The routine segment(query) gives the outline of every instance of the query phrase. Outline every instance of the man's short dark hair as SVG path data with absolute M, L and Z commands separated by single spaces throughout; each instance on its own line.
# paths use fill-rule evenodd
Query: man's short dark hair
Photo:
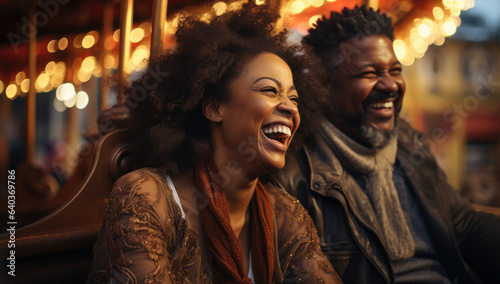
M 360 7 L 356 6 L 352 9 L 344 8 L 341 13 L 332 11 L 328 20 L 325 15 L 317 21 L 313 28 L 309 29 L 309 34 L 303 38 L 303 42 L 311 47 L 314 52 L 320 59 L 328 72 L 334 72 L 335 68 L 342 63 L 346 53 L 341 48 L 341 44 L 354 38 L 359 39 L 371 36 L 385 35 L 394 41 L 394 29 L 391 22 L 391 18 L 385 14 L 381 14 L 379 9 L 376 11 L 365 4 Z

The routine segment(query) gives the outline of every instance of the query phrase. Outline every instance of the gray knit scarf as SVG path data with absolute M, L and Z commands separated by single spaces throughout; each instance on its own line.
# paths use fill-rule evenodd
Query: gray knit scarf
M 392 261 L 410 258 L 414 255 L 415 249 L 414 239 L 405 218 L 393 180 L 393 166 L 396 160 L 397 148 L 397 140 L 395 136 L 384 148 L 378 149 L 372 149 L 364 147 L 347 136 L 328 121 L 324 119 L 320 125 L 320 130 L 327 142 L 333 146 L 334 150 L 342 164 L 351 170 L 364 176 L 366 183 L 366 190 L 368 197 L 371 202 L 380 224 L 385 241 L 385 245 Z

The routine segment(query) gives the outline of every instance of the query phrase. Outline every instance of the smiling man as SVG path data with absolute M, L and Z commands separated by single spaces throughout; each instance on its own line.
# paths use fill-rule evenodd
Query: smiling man
M 318 121 L 316 131 L 306 139 L 306 144 L 300 151 L 288 160 L 285 168 L 273 176 L 272 182 L 287 190 L 299 199 L 315 221 L 325 252 L 345 283 L 500 283 L 500 218 L 475 211 L 448 183 L 429 148 L 424 136 L 398 117 L 403 101 L 405 89 L 401 63 L 396 58 L 392 45 L 394 37 L 390 18 L 366 6 L 350 9 L 345 8 L 341 13 L 332 12 L 329 18 L 323 17 L 302 41 L 320 58 L 328 75 L 326 85 L 331 92 L 323 111 L 323 118 Z

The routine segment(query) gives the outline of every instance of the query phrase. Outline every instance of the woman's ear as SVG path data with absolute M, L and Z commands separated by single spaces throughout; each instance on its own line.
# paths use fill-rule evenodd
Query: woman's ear
M 213 97 L 207 97 L 202 103 L 202 108 L 204 115 L 208 120 L 216 123 L 222 121 L 222 115 L 223 113 L 221 105 L 219 100 L 218 100 Z

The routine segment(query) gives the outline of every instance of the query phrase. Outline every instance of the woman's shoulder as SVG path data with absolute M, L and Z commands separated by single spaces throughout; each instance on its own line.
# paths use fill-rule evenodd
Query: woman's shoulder
M 124 175 L 119 178 L 115 183 L 114 187 L 120 186 L 131 187 L 144 184 L 145 183 L 153 182 L 158 184 L 163 182 L 164 178 L 157 169 L 151 168 L 141 168 L 136 170 L 135 170 Z
M 150 186 L 157 187 L 166 184 L 166 175 L 162 175 L 157 169 L 153 168 L 141 168 L 136 170 L 135 170 L 126 174 L 122 176 L 115 182 L 114 187 L 115 188 L 119 187 L 123 187 L 128 189 L 136 187 L 144 187 L 145 184 Z
M 300 201 L 296 198 L 280 188 L 270 185 L 266 185 L 266 189 L 269 195 L 272 204 L 275 211 L 279 208 L 281 212 L 283 210 L 291 214 L 302 214 L 307 213 L 306 211 L 300 203 Z
M 266 189 L 269 195 L 271 201 L 276 222 L 276 226 L 280 235 L 280 238 L 286 238 L 291 235 L 294 235 L 300 231 L 301 233 L 305 227 L 314 231 L 315 231 L 312 221 L 307 212 L 298 199 L 294 197 L 287 192 L 277 187 L 269 186 Z
M 135 202 L 139 199 L 143 204 L 144 202 L 155 208 L 173 207 L 175 202 L 172 191 L 167 182 L 166 176 L 159 171 L 153 168 L 142 168 L 126 174 L 118 179 L 115 183 L 110 196 L 110 201 Z

